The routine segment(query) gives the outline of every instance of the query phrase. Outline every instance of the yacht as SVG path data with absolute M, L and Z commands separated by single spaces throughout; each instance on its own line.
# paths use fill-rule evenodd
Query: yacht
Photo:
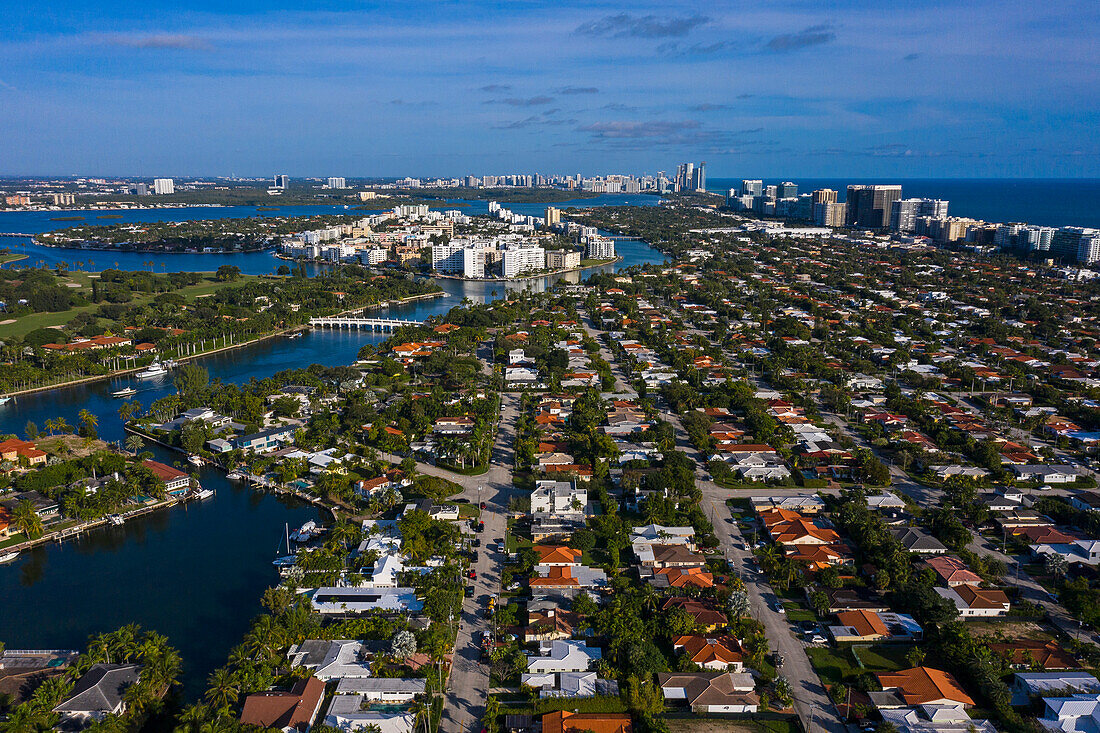
M 200 456 L 192 454 L 188 456 L 188 462 L 195 466 L 200 467 L 204 464 L 204 459 Z
M 308 542 L 316 536 L 320 534 L 321 530 L 314 521 L 310 520 L 305 523 L 296 531 L 290 534 L 290 539 L 298 543 L 304 543 Z
M 136 374 L 137 378 L 144 379 L 160 377 L 168 373 L 167 368 L 159 362 L 155 362 Z
M 8 404 L 10 402 L 14 401 L 15 398 L 12 396 L 5 396 L 0 398 L 0 406 Z
M 14 561 L 19 555 L 19 551 L 15 551 L 2 554 L 0 554 L 0 565 L 9 563 Z
M 231 480 L 243 480 L 247 477 L 243 472 L 236 470 L 231 471 L 227 474 L 227 478 Z
M 115 526 L 122 526 L 125 521 L 124 517 L 119 514 L 109 514 L 106 518 L 109 523 Z
M 138 392 L 135 388 L 131 387 L 126 387 L 112 392 L 111 395 L 116 398 L 126 398 L 134 395 Z
M 213 490 L 200 487 L 194 494 L 195 498 L 199 500 L 203 500 L 214 497 L 215 493 Z

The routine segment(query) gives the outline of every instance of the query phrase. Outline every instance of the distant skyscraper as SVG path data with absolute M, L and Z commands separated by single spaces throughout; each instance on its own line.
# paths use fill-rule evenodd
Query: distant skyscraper
M 741 194 L 744 195 L 759 196 L 763 194 L 763 184 L 762 180 L 742 180 L 741 185 Z
M 948 201 L 944 200 L 923 198 L 898 199 L 891 204 L 889 225 L 892 230 L 905 233 L 910 233 L 917 230 L 917 217 L 926 216 L 937 218 L 946 218 L 948 210 Z
M 166 195 L 174 193 L 174 180 L 170 178 L 158 178 L 154 180 L 154 193 L 158 195 Z
M 288 186 L 289 176 L 284 174 L 279 174 L 274 176 L 274 188 L 281 189 L 285 190 Z
M 835 227 L 841 227 L 845 225 L 847 208 L 845 203 L 833 201 L 826 201 L 819 203 L 813 203 L 813 219 L 815 223 L 820 226 Z
M 812 192 L 812 204 L 837 203 L 838 192 L 836 190 L 828 189 L 819 189 Z
M 1100 230 L 1090 228 L 1072 227 L 1062 227 L 1055 231 L 1051 239 L 1050 253 L 1054 258 L 1069 262 L 1075 262 L 1079 264 L 1091 264 L 1100 259 Z
M 545 214 L 545 222 L 548 227 L 560 224 L 561 220 L 561 211 L 553 207 L 547 207 Z
M 332 189 L 343 189 L 347 188 L 345 178 L 341 177 L 329 177 L 327 180 L 327 188 Z
M 901 199 L 901 185 L 850 185 L 847 190 L 847 225 L 873 229 L 884 229 L 889 223 L 893 202 Z
M 784 182 L 779 185 L 778 198 L 793 198 L 798 196 L 798 185 L 792 182 Z
M 692 183 L 693 190 L 698 191 L 705 191 L 706 185 L 706 165 L 705 161 L 700 163 L 698 168 L 696 169 Z

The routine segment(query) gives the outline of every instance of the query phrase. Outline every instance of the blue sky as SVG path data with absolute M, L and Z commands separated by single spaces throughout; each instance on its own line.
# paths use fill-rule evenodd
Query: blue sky
M 685 160 L 707 160 L 710 176 L 1100 177 L 1100 4 L 1094 0 L 1045 3 L 1018 0 L 804 1 L 611 3 L 520 0 L 509 2 L 312 2 L 307 10 L 288 2 L 133 2 L 57 0 L 52 3 L 6 3 L 0 49 L 0 174 L 211 175 L 448 175 L 517 172 L 655 172 Z

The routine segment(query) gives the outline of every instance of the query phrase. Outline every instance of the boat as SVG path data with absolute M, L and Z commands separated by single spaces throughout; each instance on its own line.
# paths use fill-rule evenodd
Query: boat
M 216 494 L 213 490 L 200 487 L 197 491 L 194 492 L 194 496 L 196 499 L 203 500 L 211 498 Z
M 136 374 L 137 378 L 142 379 L 161 377 L 169 372 L 160 362 L 155 362 Z
M 123 516 L 119 514 L 109 514 L 106 518 L 109 523 L 115 526 L 121 526 L 124 524 L 125 520 Z
M 15 398 L 11 396 L 0 397 L 0 406 L 5 405 L 14 400 Z
M 111 393 L 112 396 L 116 398 L 126 398 L 134 395 L 138 392 L 135 388 L 131 387 L 125 387 L 125 388 L 117 390 Z
M 301 337 L 303 334 L 299 331 L 300 332 L 295 332 L 288 335 L 288 338 L 292 339 L 296 339 Z
M 231 480 L 244 480 L 246 476 L 243 472 L 235 470 L 231 471 L 227 474 L 227 478 Z
M 0 564 L 6 564 L 11 562 L 15 560 L 19 555 L 19 551 L 7 552 L 9 553 L 0 554 Z
M 204 459 L 200 456 L 193 454 L 188 456 L 188 462 L 195 466 L 200 466 L 204 465 Z
M 297 530 L 290 534 L 290 539 L 298 543 L 304 543 L 308 542 L 321 533 L 321 530 L 314 521 L 310 520 L 305 523 Z

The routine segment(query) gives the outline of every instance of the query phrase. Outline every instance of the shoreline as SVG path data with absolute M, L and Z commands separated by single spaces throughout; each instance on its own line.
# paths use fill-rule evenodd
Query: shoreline
M 22 389 L 11 392 L 0 393 L 0 397 L 12 397 L 68 387 L 130 375 L 145 370 L 145 365 L 112 372 L 102 375 L 92 375 L 56 384 Z M 175 357 L 174 361 L 181 363 L 247 346 L 280 336 L 310 330 L 307 323 L 283 329 L 248 340 L 194 354 Z M 396 300 L 386 301 L 388 307 L 426 298 L 443 297 L 448 295 L 444 290 L 437 293 L 425 293 Z M 355 308 L 325 317 L 335 317 L 345 313 L 375 308 L 382 309 L 381 303 Z
M 328 511 L 332 516 L 335 522 L 338 518 L 336 507 L 328 505 L 319 497 L 307 495 L 283 485 L 276 485 L 252 480 L 252 474 L 246 474 L 243 480 L 246 486 L 253 488 L 259 487 L 266 491 L 270 491 L 278 496 L 289 495 L 311 505 Z M 138 436 L 163 448 L 189 457 L 189 453 L 183 449 L 164 442 L 158 438 L 152 436 L 133 426 L 129 423 L 123 423 L 124 432 Z M 228 478 L 229 469 L 216 459 L 202 456 L 204 463 L 220 470 L 225 474 L 226 480 L 233 481 Z
M 509 278 L 467 278 L 463 276 L 437 273 L 433 273 L 431 277 L 436 278 L 478 283 L 499 283 L 520 282 L 554 276 L 571 272 L 581 272 L 619 263 L 625 258 L 621 255 L 617 255 L 614 259 L 605 261 L 597 264 L 557 270 L 519 277 Z

